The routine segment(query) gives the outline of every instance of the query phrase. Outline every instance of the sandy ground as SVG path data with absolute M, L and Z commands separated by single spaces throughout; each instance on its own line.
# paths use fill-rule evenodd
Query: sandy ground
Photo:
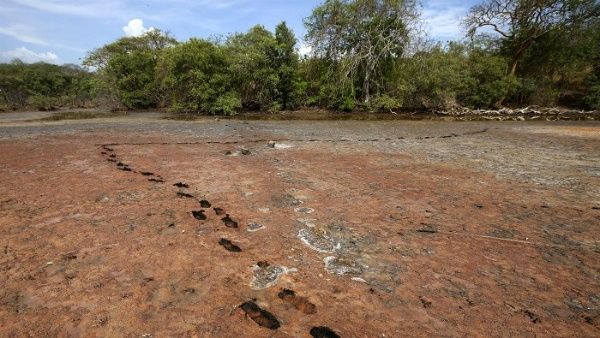
M 28 123 L 8 118 L 0 121 L 0 337 L 311 337 L 311 328 L 325 326 L 343 337 L 475 337 L 596 337 L 600 335 L 600 123 L 338 122 L 257 122 L 221 121 L 173 122 L 142 115 L 113 119 L 49 123 Z M 276 330 L 260 326 L 261 319 L 280 324 Z M 295 297 L 279 297 L 283 288 L 295 291 Z M 253 301 L 263 312 L 247 305 Z

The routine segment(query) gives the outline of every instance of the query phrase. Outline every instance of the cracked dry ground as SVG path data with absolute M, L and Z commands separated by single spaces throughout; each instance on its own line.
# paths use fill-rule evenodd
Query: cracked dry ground
M 0 337 L 44 336 L 85 337 L 324 337 L 332 331 L 342 337 L 461 336 L 535 336 L 592 337 L 600 335 L 600 124 L 359 122 L 331 123 L 206 122 L 190 124 L 157 122 L 149 125 L 103 124 L 37 126 L 34 130 L 5 127 L 0 145 Z M 283 140 L 269 148 L 267 139 Z

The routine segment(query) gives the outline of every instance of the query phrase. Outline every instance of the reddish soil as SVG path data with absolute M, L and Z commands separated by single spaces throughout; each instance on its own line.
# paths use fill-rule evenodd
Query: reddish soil
M 231 133 L 217 121 L 214 135 L 178 134 L 150 126 L 142 133 L 124 128 L 114 132 L 90 129 L 63 133 L 39 132 L 0 138 L 0 337 L 309 337 L 312 327 L 326 326 L 342 337 L 469 336 L 519 336 L 598 337 L 600 333 L 600 161 L 600 124 L 551 126 L 486 124 L 476 125 L 437 124 L 406 136 L 394 137 L 385 122 L 372 123 L 367 132 L 328 135 L 326 122 L 307 138 L 284 134 L 286 126 L 263 128 L 261 123 L 241 124 Z M 259 291 L 252 279 L 256 271 L 280 266 L 288 272 Z M 274 330 L 259 325 L 261 312 L 238 307 L 249 300 L 276 318 L 280 325 Z M 239 227 L 227 224 L 212 210 L 221 207 Z M 486 155 L 491 142 L 510 142 Z M 200 220 L 191 213 L 204 210 L 207 220 Z M 278 296 L 283 289 L 294 290 L 295 296 Z M 269 147 L 268 139 L 288 139 Z M 211 208 L 202 208 L 199 200 L 209 201 Z M 304 127 L 290 121 L 289 128 Z M 250 150 L 250 155 L 241 155 L 240 149 Z M 298 233 L 308 235 L 303 243 Z M 180 182 L 190 188 L 173 186 Z

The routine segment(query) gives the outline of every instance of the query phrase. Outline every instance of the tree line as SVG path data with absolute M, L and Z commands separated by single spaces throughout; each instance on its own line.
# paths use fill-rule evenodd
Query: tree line
M 139 37 L 125 37 L 90 52 L 82 63 L 94 71 L 72 66 L 57 66 L 40 63 L 28 65 L 18 61 L 0 65 L 0 105 L 9 108 L 29 107 L 47 109 L 58 106 L 100 106 L 131 109 L 164 108 L 172 111 L 230 115 L 245 110 L 267 112 L 312 107 L 340 110 L 386 111 L 422 109 L 482 108 L 529 105 L 552 106 L 558 105 L 587 109 L 600 109 L 600 4 L 595 0 L 485 0 L 471 8 L 463 22 L 467 34 L 463 40 L 444 43 L 430 42 L 423 38 L 418 2 L 414 0 L 325 0 L 304 21 L 307 32 L 304 40 L 311 52 L 299 56 L 297 39 L 284 21 L 272 32 L 259 25 L 244 33 L 209 39 L 194 38 L 181 43 L 164 31 L 152 30 Z

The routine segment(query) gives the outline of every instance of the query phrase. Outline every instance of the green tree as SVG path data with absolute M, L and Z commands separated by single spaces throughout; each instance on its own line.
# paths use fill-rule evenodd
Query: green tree
M 292 31 L 287 26 L 285 22 L 281 22 L 276 28 L 275 34 L 276 42 L 276 46 L 274 58 L 274 66 L 278 74 L 277 97 L 279 103 L 284 110 L 288 109 L 294 106 L 299 57 L 295 48 L 297 41 Z
M 334 72 L 341 71 L 344 77 L 350 80 L 343 83 L 352 87 L 350 91 L 354 92 L 354 80 L 359 81 L 361 89 L 359 92 L 365 103 L 369 104 L 370 96 L 374 88 L 378 91 L 383 85 L 384 73 L 395 58 L 401 57 L 408 43 L 411 29 L 418 16 L 416 8 L 416 1 L 408 0 L 327 0 L 315 9 L 310 17 L 305 20 L 307 31 L 306 39 L 316 56 L 331 60 Z
M 274 59 L 277 52 L 277 42 L 273 34 L 262 26 L 258 25 L 251 28 L 246 34 L 235 34 L 229 37 L 224 45 L 229 61 L 229 71 L 232 77 L 232 84 L 240 95 L 243 107 L 250 110 L 276 110 L 278 106 L 276 101 L 278 81 L 278 73 L 274 67 Z
M 486 0 L 479 4 L 472 7 L 465 21 L 471 37 L 484 27 L 492 30 L 500 40 L 507 54 L 511 59 L 510 74 L 516 74 L 517 68 L 525 53 L 539 40 L 549 34 L 556 31 L 570 31 L 581 25 L 585 25 L 591 20 L 597 19 L 600 15 L 600 3 L 596 0 Z
M 161 53 L 164 49 L 176 45 L 176 40 L 160 30 L 152 30 L 139 37 L 125 37 L 91 52 L 84 61 L 84 65 L 96 68 L 101 78 L 114 87 L 118 98 L 123 105 L 128 108 L 147 108 L 156 106 L 160 100 L 160 94 L 155 82 L 155 69 Z
M 233 82 L 229 74 L 229 66 L 224 48 L 208 41 L 196 39 L 190 39 L 189 41 L 168 49 L 164 51 L 158 64 L 157 71 L 158 80 L 161 91 L 165 94 L 166 103 L 176 111 L 197 112 L 203 112 L 213 114 L 223 114 L 230 115 L 236 113 L 241 107 L 241 100 L 233 88 Z

